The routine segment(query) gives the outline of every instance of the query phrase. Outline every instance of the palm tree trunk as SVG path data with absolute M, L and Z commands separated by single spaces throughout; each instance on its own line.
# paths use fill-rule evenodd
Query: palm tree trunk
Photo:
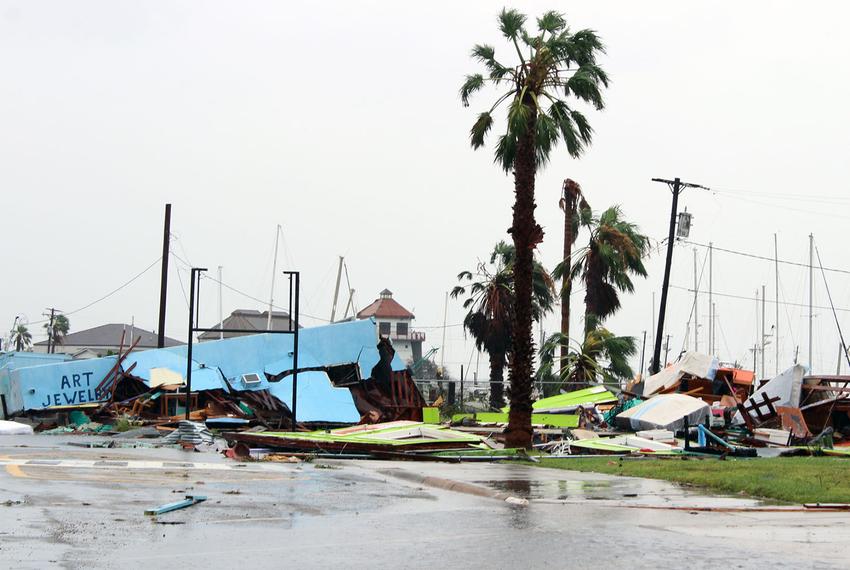
M 533 377 L 532 302 L 533 249 L 542 241 L 543 232 L 534 217 L 535 204 L 534 197 L 536 166 L 535 161 L 534 135 L 536 128 L 536 116 L 533 102 L 529 100 L 528 105 L 532 109 L 525 132 L 518 140 L 517 152 L 514 164 L 515 202 L 513 209 L 513 222 L 510 230 L 515 247 L 514 281 L 515 285 L 515 303 L 513 336 L 513 354 L 510 370 L 510 410 L 506 435 L 506 447 L 531 448 L 533 434 L 531 425 Z
M 563 257 L 565 269 L 562 281 L 561 300 L 561 328 L 562 340 L 560 348 L 560 371 L 562 376 L 565 372 L 566 364 L 569 348 L 570 306 L 571 285 L 570 272 L 570 264 L 572 248 L 575 239 L 573 222 L 575 217 L 577 204 L 577 195 L 565 186 L 564 195 L 564 209 L 565 215 Z
M 504 378 L 505 354 L 498 352 L 489 353 L 490 361 L 490 398 L 489 400 L 490 408 L 494 410 L 500 410 L 505 406 L 504 393 Z
M 586 263 L 586 274 L 585 285 L 586 289 L 585 298 L 584 333 L 585 339 L 598 323 L 599 315 L 602 314 L 602 287 L 597 285 L 602 283 L 603 279 L 602 274 L 604 270 L 599 259 L 598 246 L 591 242 L 587 256 Z

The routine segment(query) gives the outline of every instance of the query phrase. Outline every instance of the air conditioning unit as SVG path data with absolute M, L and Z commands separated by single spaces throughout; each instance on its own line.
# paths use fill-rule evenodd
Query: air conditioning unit
M 261 383 L 261 378 L 258 374 L 254 373 L 251 373 L 242 375 L 242 382 L 247 385 L 257 384 Z

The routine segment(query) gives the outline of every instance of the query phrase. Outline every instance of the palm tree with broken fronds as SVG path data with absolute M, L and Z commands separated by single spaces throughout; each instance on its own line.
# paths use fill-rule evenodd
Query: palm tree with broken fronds
M 20 324 L 15 328 L 11 339 L 16 351 L 20 352 L 31 346 L 32 342 L 32 336 L 25 325 Z
M 620 293 L 625 292 L 630 293 L 634 291 L 633 276 L 646 277 L 647 273 L 643 261 L 649 250 L 649 239 L 639 231 L 638 226 L 623 219 L 621 210 L 617 205 L 604 211 L 601 215 L 590 222 L 591 233 L 586 247 L 579 253 L 570 270 L 571 279 L 581 278 L 585 286 L 585 335 L 608 317 L 616 312 L 621 306 Z M 564 271 L 564 266 L 556 268 L 555 273 L 559 274 Z
M 513 312 L 513 351 L 510 369 L 510 413 L 505 443 L 510 447 L 529 447 L 532 441 L 531 412 L 533 381 L 532 299 L 533 293 L 532 271 L 534 250 L 543 238 L 543 231 L 534 218 L 536 172 L 547 163 L 553 150 L 562 141 L 569 156 L 578 157 L 591 142 L 592 129 L 584 114 L 567 103 L 568 99 L 590 104 L 600 111 L 604 106 L 601 90 L 608 85 L 608 76 L 597 63 L 597 56 L 605 51 L 596 33 L 591 30 L 570 31 L 563 15 L 551 10 L 536 20 L 537 33 L 533 36 L 526 28 L 526 16 L 515 10 L 503 9 L 498 18 L 500 30 L 518 60 L 508 65 L 497 60 L 492 45 L 475 45 L 471 56 L 485 67 L 486 73 L 468 75 L 459 92 L 463 105 L 468 107 L 470 95 L 489 85 L 504 90 L 489 109 L 479 114 L 469 133 L 473 149 L 481 148 L 494 123 L 493 113 L 504 103 L 508 106 L 505 132 L 498 139 L 495 149 L 495 161 L 508 173 L 513 172 L 515 195 L 510 233 L 516 250 L 515 271 L 515 304 Z
M 570 324 L 570 298 L 572 290 L 572 282 L 570 269 L 572 256 L 572 250 L 581 226 L 589 226 L 592 212 L 579 184 L 570 179 L 566 179 L 563 184 L 559 207 L 565 214 L 563 249 L 563 263 L 559 264 L 553 272 L 553 278 L 561 281 L 561 335 L 562 343 L 560 349 L 561 362 L 564 363 L 569 352 Z
M 464 329 L 472 336 L 478 350 L 487 352 L 490 362 L 490 392 L 489 405 L 494 411 L 504 407 L 504 370 L 509 356 L 513 350 L 513 332 L 515 296 L 514 274 L 515 252 L 514 246 L 501 242 L 495 246 L 488 263 L 480 262 L 475 272 L 463 271 L 458 276 L 459 281 L 467 284 L 455 286 L 451 293 L 453 298 L 469 295 L 464 301 L 463 306 L 467 311 L 464 321 Z M 549 274 L 540 262 L 533 260 L 532 279 L 532 316 L 538 321 L 553 308 L 555 296 L 554 284 Z
M 580 389 L 594 383 L 612 384 L 620 386 L 622 382 L 630 380 L 634 374 L 628 361 L 637 351 L 636 338 L 627 336 L 618 336 L 594 322 L 591 329 L 585 336 L 584 341 L 580 344 L 573 342 L 574 349 L 565 357 L 555 358 L 556 349 L 570 339 L 565 339 L 558 333 L 547 339 L 540 351 L 541 365 L 538 374 L 541 378 L 555 375 L 561 383 L 561 387 L 570 390 Z

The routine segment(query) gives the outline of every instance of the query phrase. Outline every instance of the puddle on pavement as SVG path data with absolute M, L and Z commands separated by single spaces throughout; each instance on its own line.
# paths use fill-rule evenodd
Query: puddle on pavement
M 590 480 L 549 480 L 503 479 L 501 480 L 479 480 L 478 484 L 519 497 L 531 500 L 552 500 L 561 501 L 592 500 L 626 502 L 645 505 L 669 506 L 680 504 L 721 507 L 766 506 L 781 504 L 780 502 L 713 493 L 659 481 L 634 479 Z
M 605 480 L 590 481 L 574 480 L 548 480 L 536 481 L 516 479 L 479 481 L 477 483 L 527 499 L 552 499 L 556 500 L 579 499 L 620 499 L 626 494 L 633 494 L 635 490 L 620 488 L 624 486 Z

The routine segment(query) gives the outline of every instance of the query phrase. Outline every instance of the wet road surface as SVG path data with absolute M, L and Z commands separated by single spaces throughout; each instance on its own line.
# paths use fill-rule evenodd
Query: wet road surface
M 213 453 L 192 453 L 171 449 L 85 449 L 69 446 L 67 441 L 95 441 L 91 437 L 0 437 L 0 566 L 19 568 L 230 568 L 332 567 L 361 568 L 430 568 L 469 566 L 488 568 L 571 568 L 595 566 L 639 568 L 845 568 L 850 566 L 850 513 L 705 512 L 643 508 L 663 506 L 750 506 L 758 504 L 748 499 L 711 497 L 664 482 L 500 464 L 451 464 L 329 460 L 303 464 L 237 463 Z M 399 470 L 419 476 L 457 480 L 532 500 L 528 506 L 514 506 L 495 499 L 440 489 L 399 477 Z M 188 494 L 206 495 L 207 502 L 156 517 L 144 516 L 144 510 L 181 499 Z

